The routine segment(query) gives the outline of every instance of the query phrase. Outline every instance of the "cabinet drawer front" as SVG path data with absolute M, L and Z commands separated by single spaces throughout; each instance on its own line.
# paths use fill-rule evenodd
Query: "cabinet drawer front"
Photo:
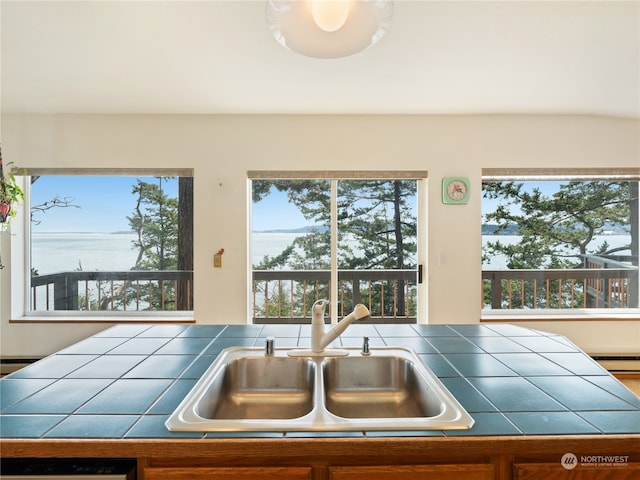
M 153 467 L 143 469 L 143 480 L 259 480 L 311 480 L 311 467 L 271 467 L 223 468 L 195 467 L 173 468 Z
M 559 463 L 546 463 L 514 464 L 513 470 L 514 474 L 514 480 L 619 480 L 635 480 L 640 478 L 640 464 L 631 463 L 619 466 L 603 467 L 577 467 L 573 470 L 567 470 Z
M 407 465 L 363 467 L 330 467 L 330 480 L 452 480 L 491 480 L 495 479 L 493 465 L 485 464 L 462 464 L 458 465 Z

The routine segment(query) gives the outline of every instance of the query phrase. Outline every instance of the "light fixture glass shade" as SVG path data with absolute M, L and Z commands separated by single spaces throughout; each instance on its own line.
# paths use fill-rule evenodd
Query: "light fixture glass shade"
M 350 6 L 351 2 L 348 0 L 318 0 L 316 1 L 312 1 L 312 17 L 317 26 L 323 30 L 329 32 L 333 32 L 338 30 L 343 27 L 349 15 Z
M 368 48 L 376 43 L 384 36 L 390 25 L 393 11 L 392 0 L 267 0 L 266 9 L 266 22 L 273 36 L 281 45 L 299 54 L 319 58 L 336 58 L 352 55 Z

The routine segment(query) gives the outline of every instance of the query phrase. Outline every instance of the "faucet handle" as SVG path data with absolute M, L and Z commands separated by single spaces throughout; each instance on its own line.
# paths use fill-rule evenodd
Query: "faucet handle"
M 371 355 L 370 349 L 369 346 L 369 337 L 366 337 L 366 335 L 363 339 L 363 343 L 362 350 L 361 354 L 364 356 L 368 356 Z
M 275 339 L 272 337 L 268 337 L 266 338 L 265 351 L 265 355 L 268 356 L 272 356 L 274 355 L 275 345 Z

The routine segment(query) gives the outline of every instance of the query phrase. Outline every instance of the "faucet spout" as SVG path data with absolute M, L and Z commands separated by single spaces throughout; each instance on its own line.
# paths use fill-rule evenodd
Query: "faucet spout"
M 312 321 L 312 329 L 311 350 L 315 353 L 323 353 L 328 345 L 341 335 L 352 322 L 360 320 L 369 316 L 370 314 L 369 310 L 362 304 L 357 304 L 352 312 L 346 316 L 331 329 L 327 332 L 324 331 L 324 310 L 328 302 L 325 300 L 320 300 L 313 304 L 314 315 Z
M 326 300 L 317 300 L 312 307 L 311 349 L 307 349 L 292 350 L 288 352 L 288 356 L 317 356 L 321 357 L 330 356 L 341 356 L 348 355 L 348 350 L 337 350 L 326 349 L 326 347 L 345 331 L 352 322 L 364 319 L 370 315 L 369 309 L 361 304 L 357 304 L 352 312 L 346 316 L 331 329 L 325 333 L 325 321 L 324 319 L 326 306 L 330 303 Z

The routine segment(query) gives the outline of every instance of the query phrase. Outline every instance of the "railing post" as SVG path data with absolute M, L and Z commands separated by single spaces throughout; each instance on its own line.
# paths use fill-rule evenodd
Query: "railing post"
M 66 287 L 67 283 L 67 276 L 65 275 L 56 278 L 53 283 L 54 291 L 54 310 L 67 310 L 67 291 Z
M 361 303 L 360 284 L 360 280 L 354 277 L 353 279 L 352 277 L 353 300 L 353 304 L 354 306 L 357 304 Z
M 629 183 L 630 189 L 630 218 L 631 220 L 630 231 L 636 233 L 631 235 L 631 247 L 630 251 L 632 265 L 635 261 L 636 270 L 635 275 L 632 275 L 629 280 L 629 299 L 628 303 L 630 308 L 638 308 L 640 304 L 640 237 L 640 182 L 637 181 Z
M 633 308 L 638 308 L 640 305 L 639 292 L 640 294 L 639 277 L 640 269 L 635 275 L 630 277 L 629 282 L 629 290 L 628 307 Z
M 53 281 L 54 290 L 54 310 L 77 310 L 78 306 L 78 296 L 77 279 L 72 275 L 63 275 Z
M 68 310 L 78 310 L 78 280 L 74 277 L 69 278 L 67 287 L 68 291 L 68 299 L 67 297 Z
M 491 278 L 491 295 L 492 309 L 502 309 L 501 303 L 502 299 L 502 286 L 500 278 L 496 278 L 495 273 Z

